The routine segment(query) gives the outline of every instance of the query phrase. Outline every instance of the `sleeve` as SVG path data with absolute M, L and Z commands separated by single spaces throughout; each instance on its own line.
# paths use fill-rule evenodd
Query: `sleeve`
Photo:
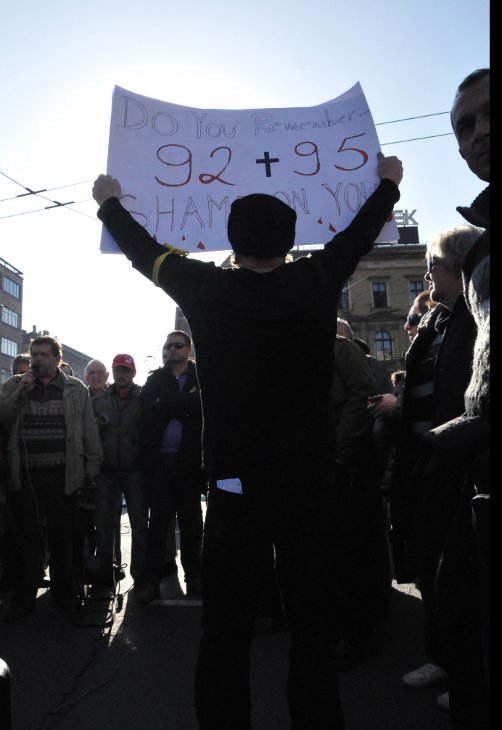
M 136 269 L 156 285 L 160 287 L 179 304 L 182 299 L 188 299 L 199 291 L 202 286 L 204 278 L 208 271 L 215 268 L 214 263 L 189 259 L 185 254 L 177 253 L 156 242 L 148 232 L 121 204 L 117 198 L 109 198 L 98 210 L 97 215 L 106 227 L 121 250 Z
M 135 220 L 129 212 L 125 209 L 117 198 L 110 198 L 103 203 L 98 210 L 97 215 L 106 227 L 121 250 L 131 262 L 134 268 L 138 270 L 147 278 L 152 280 L 154 264 L 158 257 L 166 253 L 165 247 L 155 241 L 144 227 Z
M 154 381 L 158 379 L 151 376 L 143 386 L 139 398 L 143 421 L 150 423 L 158 422 L 167 424 L 173 417 L 181 421 L 187 417 L 200 416 L 201 410 L 200 395 L 198 389 L 193 392 L 181 391 L 164 386 Z
M 83 401 L 83 440 L 85 459 L 85 473 L 92 477 L 96 476 L 99 472 L 104 456 L 100 437 L 94 414 L 92 402 L 84 385 L 85 393 L 82 397 Z
M 173 397 L 177 394 L 164 385 L 161 381 L 156 372 L 148 377 L 139 394 L 139 401 L 141 412 L 141 418 L 144 424 L 150 424 L 157 423 L 166 424 L 173 418 L 176 417 L 172 407 Z
M 13 423 L 18 415 L 21 407 L 21 402 L 18 390 L 18 382 L 19 376 L 13 376 L 6 381 L 0 390 L 0 425 L 7 427 Z
M 373 427 L 373 420 L 367 410 L 368 396 L 375 393 L 376 385 L 365 356 L 354 343 L 343 339 L 337 339 L 335 345 L 335 367 L 344 391 L 343 403 L 332 403 L 336 413 L 337 455 L 349 469 L 358 462 L 372 437 Z
M 379 235 L 384 225 L 390 218 L 394 206 L 400 197 L 399 187 L 389 179 L 382 179 L 376 189 L 368 198 L 346 229 L 338 233 L 334 237 L 326 246 L 326 250 L 335 249 L 339 255 L 343 255 L 346 264 L 345 268 L 349 268 L 351 273 L 356 267 L 361 257 L 370 251 L 374 242 Z

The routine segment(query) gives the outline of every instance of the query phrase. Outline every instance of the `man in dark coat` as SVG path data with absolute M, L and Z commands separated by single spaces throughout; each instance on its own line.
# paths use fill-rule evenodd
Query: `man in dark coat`
M 177 516 L 180 534 L 180 559 L 184 570 L 187 589 L 200 593 L 200 560 L 203 524 L 201 504 L 201 492 L 205 492 L 201 448 L 202 419 L 200 397 L 195 364 L 191 358 L 192 344 L 190 336 L 185 331 L 175 330 L 169 334 L 163 347 L 164 366 L 151 373 L 143 387 L 140 396 L 144 466 L 147 470 L 150 514 L 148 532 L 147 565 L 145 584 L 138 593 L 138 600 L 146 604 L 159 596 L 171 514 Z
M 451 726 L 457 730 L 489 728 L 490 628 L 490 560 L 489 515 L 490 495 L 490 189 L 489 184 L 469 207 L 456 208 L 470 223 L 485 229 L 467 254 L 463 263 L 464 295 L 477 327 L 470 382 L 465 394 L 465 411 L 463 416 L 429 432 L 424 437 L 424 477 L 431 481 L 451 477 L 451 468 L 454 463 L 463 484 L 463 499 L 446 540 L 436 580 L 436 602 L 437 622 L 436 651 L 449 674 Z M 458 87 L 451 113 L 451 121 L 461 155 L 476 176 L 485 182 L 490 183 L 490 69 L 477 69 L 467 76 Z

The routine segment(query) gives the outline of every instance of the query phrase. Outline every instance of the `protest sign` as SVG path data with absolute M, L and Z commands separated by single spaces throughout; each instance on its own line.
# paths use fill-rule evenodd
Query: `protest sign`
M 378 183 L 376 154 L 380 149 L 374 123 L 360 84 L 356 85 L 335 99 L 313 107 L 252 109 L 244 110 L 202 109 L 155 100 L 115 86 L 113 94 L 107 172 L 120 181 L 122 188 L 122 203 L 156 240 L 192 252 L 230 250 L 226 232 L 231 203 L 237 198 L 252 193 L 265 193 L 279 197 L 298 212 L 295 246 L 323 244 L 346 227 Z M 392 221 L 384 226 L 378 241 L 398 241 L 397 225 Z M 120 251 L 104 229 L 100 249 L 107 253 Z

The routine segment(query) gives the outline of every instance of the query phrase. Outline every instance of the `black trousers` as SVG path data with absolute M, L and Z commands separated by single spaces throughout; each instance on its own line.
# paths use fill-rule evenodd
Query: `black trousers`
M 345 724 L 339 696 L 335 657 L 338 635 L 333 597 L 335 565 L 334 490 L 332 480 L 301 479 L 298 475 L 267 476 L 254 480 L 242 480 L 244 494 L 227 493 L 210 485 L 204 533 L 202 556 L 202 634 L 196 667 L 195 688 L 196 709 L 201 730 L 250 730 L 251 724 L 249 673 L 249 650 L 252 639 L 256 606 L 263 586 L 262 563 L 255 556 L 265 554 L 273 542 L 276 550 L 276 569 L 291 639 L 288 685 L 288 698 L 292 730 L 344 730 Z
M 16 536 L 15 557 L 17 568 L 14 580 L 14 592 L 13 599 L 35 600 L 43 571 L 45 555 L 48 549 L 51 590 L 75 593 L 74 535 L 75 523 L 76 497 L 64 494 L 65 480 L 64 467 L 56 469 L 22 471 L 22 490 L 10 492 L 9 497 Z
M 187 581 L 200 578 L 203 523 L 201 503 L 201 494 L 203 486 L 202 477 L 181 474 L 177 471 L 174 458 L 167 454 L 160 454 L 151 476 L 148 490 L 149 512 L 146 571 L 147 580 L 160 585 L 163 573 L 169 523 L 171 516 L 177 516 L 180 534 L 180 559 Z

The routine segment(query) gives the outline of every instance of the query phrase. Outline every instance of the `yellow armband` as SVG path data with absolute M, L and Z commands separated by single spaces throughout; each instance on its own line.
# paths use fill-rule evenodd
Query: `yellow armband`
M 185 250 L 174 247 L 168 244 L 163 244 L 163 247 L 167 249 L 167 251 L 157 257 L 154 263 L 152 273 L 152 281 L 155 286 L 159 287 L 159 282 L 158 277 L 160 268 L 165 258 L 169 255 L 173 253 L 185 256 L 187 256 L 189 252 Z

